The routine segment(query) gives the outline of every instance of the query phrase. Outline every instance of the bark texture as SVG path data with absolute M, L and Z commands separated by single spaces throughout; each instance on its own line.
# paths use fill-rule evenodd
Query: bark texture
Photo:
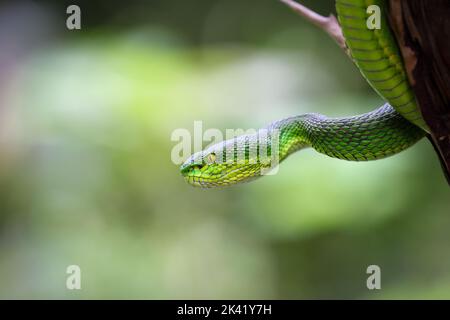
M 443 169 L 449 183 L 450 183 L 450 0 L 389 0 L 389 20 L 404 59 L 408 76 L 424 118 L 431 131 L 429 138 L 433 144 L 440 158 Z

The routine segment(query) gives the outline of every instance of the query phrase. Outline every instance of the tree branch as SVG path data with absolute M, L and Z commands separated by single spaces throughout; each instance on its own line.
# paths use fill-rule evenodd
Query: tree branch
M 350 55 L 348 49 L 346 45 L 344 36 L 343 36 L 341 28 L 335 16 L 331 14 L 327 17 L 321 15 L 315 12 L 301 4 L 296 2 L 293 0 L 279 0 L 283 3 L 289 7 L 295 12 L 307 20 L 327 33 L 339 46 L 349 57 Z
M 450 22 L 448 18 L 450 14 L 450 8 L 448 0 L 434 0 L 432 5 L 422 0 L 391 0 L 389 10 L 390 21 L 393 28 L 394 35 L 401 50 L 410 82 L 414 91 L 424 119 L 431 131 L 430 139 L 437 151 L 449 184 L 450 184 L 450 31 Z

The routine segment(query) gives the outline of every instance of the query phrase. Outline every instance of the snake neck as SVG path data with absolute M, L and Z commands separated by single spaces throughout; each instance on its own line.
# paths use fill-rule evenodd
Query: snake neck
M 358 116 L 339 118 L 331 118 L 318 114 L 307 114 L 278 121 L 269 126 L 269 130 L 276 130 L 279 136 L 279 157 L 281 161 L 294 152 L 304 147 L 312 147 L 319 152 L 335 158 L 356 161 L 364 161 L 380 159 L 399 153 L 414 144 L 424 136 L 425 132 L 405 119 L 388 104 L 386 104 L 375 110 Z
M 308 118 L 316 116 L 320 118 L 320 115 L 310 114 L 305 114 L 296 116 L 277 121 L 269 125 L 267 129 L 271 132 L 272 142 L 276 141 L 276 144 L 273 149 L 278 149 L 278 153 L 280 162 L 293 153 L 301 149 L 306 148 L 311 146 L 307 135 L 306 125 Z M 272 137 L 278 137 L 275 139 Z

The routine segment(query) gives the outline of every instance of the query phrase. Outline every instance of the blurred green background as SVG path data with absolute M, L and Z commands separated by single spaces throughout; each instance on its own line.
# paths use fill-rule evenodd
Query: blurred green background
M 179 127 L 192 131 L 194 120 L 202 120 L 204 128 L 259 128 L 277 119 L 308 112 L 318 112 L 334 117 L 368 112 L 383 102 L 372 90 L 351 62 L 325 34 L 311 26 L 276 0 L 129 1 L 124 3 L 105 1 L 22 1 L 2 2 L 0 13 L 0 298 L 50 298 L 201 299 L 404 298 L 450 298 L 450 202 L 449 191 L 433 148 L 425 139 L 407 151 L 388 159 L 360 164 L 332 159 L 308 149 L 287 158 L 276 175 L 226 189 L 200 190 L 185 184 L 170 156 L 172 148 L 171 133 Z M 78 2 L 82 12 L 82 30 L 68 31 L 65 26 L 67 5 Z M 82 290 L 66 290 L 66 267 L 73 264 L 81 266 Z M 368 291 L 366 268 L 373 263 L 381 267 L 382 290 Z M 334 0 L 303 2 L 324 15 L 334 11 Z

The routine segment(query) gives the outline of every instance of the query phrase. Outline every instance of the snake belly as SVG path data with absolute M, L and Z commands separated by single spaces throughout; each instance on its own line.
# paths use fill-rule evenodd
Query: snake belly
M 352 58 L 364 77 L 376 92 L 393 106 L 395 110 L 408 120 L 426 131 L 429 131 L 416 102 L 415 96 L 408 81 L 401 56 L 387 21 L 387 2 L 382 0 L 336 0 L 336 8 L 340 25 Z M 380 29 L 369 29 L 366 22 L 372 13 L 368 13 L 367 9 L 375 4 L 380 9 Z
M 182 175 L 189 184 L 205 188 L 230 185 L 251 180 L 261 176 L 274 167 L 274 158 L 277 165 L 292 153 L 306 147 L 311 147 L 319 152 L 338 159 L 361 161 L 381 159 L 403 151 L 425 136 L 427 129 L 407 79 L 399 52 L 384 15 L 386 9 L 384 0 L 336 0 L 338 16 L 346 42 L 355 64 L 369 83 L 388 103 L 373 111 L 357 116 L 338 118 L 331 118 L 318 114 L 306 114 L 279 120 L 251 135 L 244 135 L 218 143 L 189 157 L 180 168 Z M 378 5 L 381 9 L 381 29 L 370 30 L 365 23 L 370 14 L 365 11 L 369 5 Z M 274 136 L 277 143 L 273 146 Z

